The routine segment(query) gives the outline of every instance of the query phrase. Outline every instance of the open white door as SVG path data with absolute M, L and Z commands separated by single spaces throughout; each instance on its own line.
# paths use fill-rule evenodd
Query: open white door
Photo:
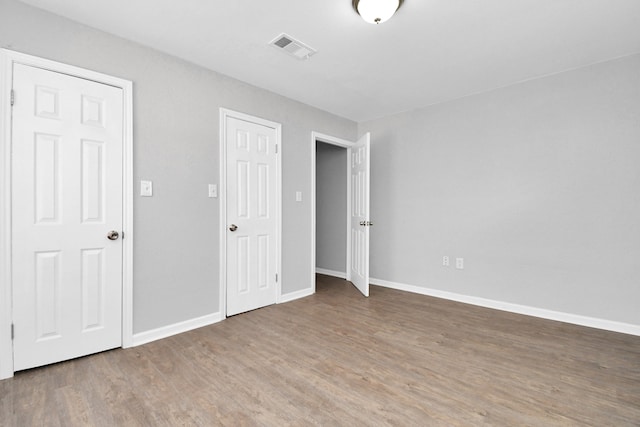
M 364 296 L 369 296 L 369 228 L 372 224 L 370 218 L 370 134 L 366 133 L 350 150 L 351 203 L 351 231 L 350 278 L 352 282 Z

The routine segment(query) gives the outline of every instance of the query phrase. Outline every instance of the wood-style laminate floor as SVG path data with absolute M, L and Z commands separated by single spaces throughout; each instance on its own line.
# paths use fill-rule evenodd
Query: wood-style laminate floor
M 318 275 L 317 295 L 235 316 L 220 323 L 132 349 L 120 349 L 19 373 L 12 379 L 0 381 L 0 425 L 9 426 L 231 425 L 425 426 L 446 425 L 551 426 L 555 425 L 640 426 L 640 338 L 512 314 L 373 286 L 370 299 L 364 299 L 348 282 Z

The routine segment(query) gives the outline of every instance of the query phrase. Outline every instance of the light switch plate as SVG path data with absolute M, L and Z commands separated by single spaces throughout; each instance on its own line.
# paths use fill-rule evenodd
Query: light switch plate
M 208 197 L 211 198 L 217 198 L 217 185 L 215 184 L 209 184 L 208 187 L 208 192 L 209 190 Z
M 295 196 L 296 203 L 297 202 L 301 202 L 302 200 L 302 192 L 300 191 L 296 191 Z
M 146 197 L 150 197 L 154 194 L 153 193 L 152 181 L 148 181 L 142 180 L 140 182 L 140 195 Z

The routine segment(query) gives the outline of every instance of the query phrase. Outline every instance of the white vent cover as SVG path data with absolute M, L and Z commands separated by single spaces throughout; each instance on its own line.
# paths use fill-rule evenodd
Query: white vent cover
M 299 59 L 307 59 L 316 53 L 316 50 L 305 44 L 284 33 L 273 39 L 269 44 L 273 46 L 279 50 L 281 50 Z

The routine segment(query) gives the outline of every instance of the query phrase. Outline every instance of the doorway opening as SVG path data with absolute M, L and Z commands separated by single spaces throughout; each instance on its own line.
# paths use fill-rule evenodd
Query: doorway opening
M 310 288 L 316 292 L 316 272 L 331 275 L 349 280 L 365 296 L 369 296 L 369 228 L 371 224 L 369 216 L 369 191 L 370 137 L 368 132 L 356 142 L 346 140 L 318 133 L 312 131 L 311 148 L 312 157 L 311 178 L 312 182 L 311 191 L 312 215 Z
M 348 197 L 347 193 L 348 183 L 348 148 L 317 141 L 316 148 L 316 273 L 323 274 L 344 279 L 347 277 L 347 263 L 348 227 L 347 209 Z

